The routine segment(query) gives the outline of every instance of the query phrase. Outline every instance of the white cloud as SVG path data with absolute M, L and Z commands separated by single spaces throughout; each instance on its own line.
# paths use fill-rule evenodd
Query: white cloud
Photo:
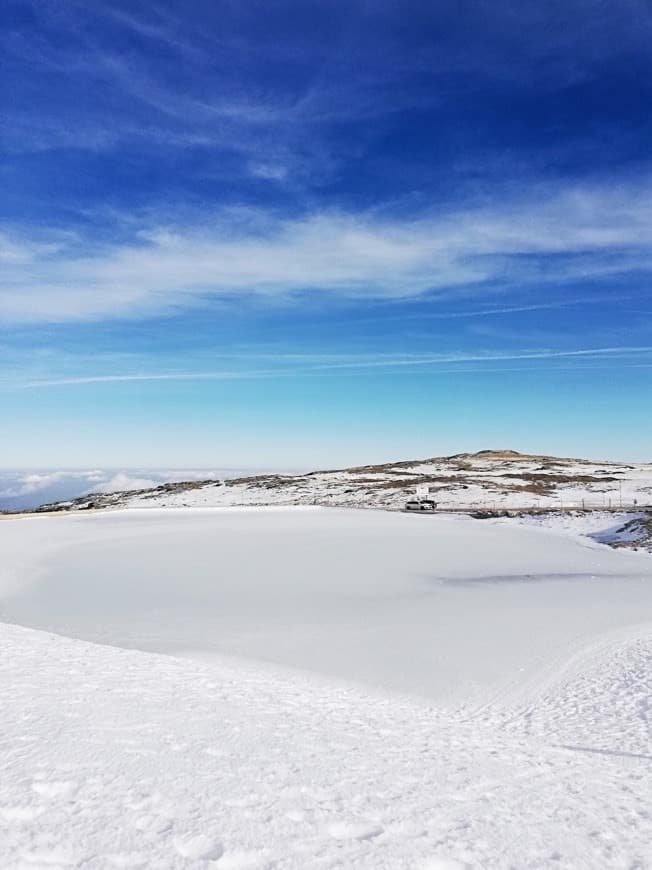
M 11 498 L 27 495 L 45 488 L 61 480 L 66 473 L 54 472 L 53 473 L 37 474 L 29 474 L 21 477 L 10 486 L 0 490 L 0 497 Z
M 287 177 L 288 171 L 286 167 L 280 164 L 266 163 L 252 163 L 249 167 L 250 174 L 263 179 L 277 181 L 282 181 Z
M 68 480 L 81 478 L 89 481 L 102 479 L 106 476 L 103 472 L 93 471 L 74 471 L 63 470 L 59 471 L 37 471 L 11 475 L 12 481 L 10 485 L 0 491 L 0 497 L 9 498 L 16 498 L 40 492 Z
M 9 268 L 13 266 L 22 266 L 57 253 L 62 247 L 61 243 L 52 242 L 44 243 L 27 239 L 14 239 L 8 234 L 0 232 L 0 264 L 3 268 Z
M 535 192 L 522 201 L 414 219 L 386 219 L 374 214 L 319 213 L 300 218 L 280 220 L 260 212 L 226 212 L 195 226 L 148 225 L 140 228 L 130 243 L 106 247 L 90 256 L 79 253 L 79 245 L 55 254 L 22 237 L 11 241 L 20 256 L 8 256 L 0 286 L 0 316 L 9 321 L 58 321 L 133 316 L 185 307 L 210 298 L 253 294 L 263 297 L 284 297 L 307 293 L 328 293 L 367 298 L 404 298 L 462 288 L 479 291 L 490 282 L 514 286 L 542 280 L 558 282 L 652 268 L 652 199 L 649 185 L 639 185 L 638 190 L 620 188 L 571 191 L 545 195 Z

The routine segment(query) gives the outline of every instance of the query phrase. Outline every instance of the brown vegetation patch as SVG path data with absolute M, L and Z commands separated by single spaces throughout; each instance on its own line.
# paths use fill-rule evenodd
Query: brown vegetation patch
M 511 479 L 518 479 L 534 483 L 548 486 L 553 483 L 579 484 L 594 483 L 602 483 L 610 481 L 617 481 L 617 477 L 609 476 L 581 475 L 565 474 L 547 474 L 543 475 L 530 472 L 525 472 L 521 473 L 505 473 L 500 477 Z

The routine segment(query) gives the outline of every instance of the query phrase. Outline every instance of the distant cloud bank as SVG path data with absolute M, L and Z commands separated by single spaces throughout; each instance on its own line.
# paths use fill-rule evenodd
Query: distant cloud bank
M 220 479 L 239 476 L 252 470 L 247 469 L 137 470 L 109 470 L 52 470 L 0 472 L 0 510 L 26 510 L 49 502 L 72 499 L 93 492 L 109 493 L 125 490 L 150 488 L 165 483 L 191 480 Z

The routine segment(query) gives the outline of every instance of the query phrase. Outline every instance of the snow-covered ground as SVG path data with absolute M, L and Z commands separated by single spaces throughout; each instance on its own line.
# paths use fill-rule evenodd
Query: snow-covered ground
M 652 815 L 649 810 L 652 631 L 652 556 L 612 550 L 569 529 L 529 528 L 512 521 L 395 514 L 368 510 L 266 509 L 125 511 L 5 520 L 0 527 L 0 728 L 0 867 L 322 868 L 652 868 Z
M 416 516 L 386 512 L 311 508 L 124 511 L 103 514 L 29 518 L 0 523 L 0 542 L 13 593 L 0 599 L 0 618 L 88 640 L 201 657 L 236 654 L 399 691 L 421 693 L 451 704 L 483 699 L 485 695 L 595 633 L 629 625 L 652 613 L 651 558 L 639 553 L 623 553 L 549 531 L 457 516 Z
M 4 770 L 0 783 L 0 865 L 4 868 L 215 868 L 219 870 L 254 868 L 345 868 L 443 870 L 458 868 L 648 868 L 651 861 L 652 826 L 649 809 L 650 747 L 646 729 L 645 666 L 652 651 L 649 636 L 594 653 L 587 668 L 531 700 L 526 713 L 510 728 L 491 713 L 465 720 L 412 701 L 315 683 L 304 677 L 241 664 L 209 665 L 86 644 L 7 625 L 0 632 L 0 720 Z
M 652 552 L 652 511 L 606 511 L 595 510 L 587 512 L 577 511 L 560 511 L 528 513 L 512 515 L 505 522 L 511 526 L 516 522 L 525 526 L 537 528 L 545 528 L 563 533 L 581 539 L 587 537 L 598 543 L 602 543 L 616 548 L 621 547 L 637 550 Z

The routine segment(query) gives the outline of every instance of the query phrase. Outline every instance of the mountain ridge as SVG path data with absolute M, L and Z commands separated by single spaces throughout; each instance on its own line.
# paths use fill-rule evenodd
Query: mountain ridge
M 632 464 L 523 453 L 510 449 L 484 449 L 473 453 L 465 452 L 442 457 L 371 464 L 293 474 L 267 473 L 231 478 L 198 480 L 164 483 L 151 488 L 109 493 L 94 493 L 69 501 L 48 504 L 36 509 L 36 513 L 129 507 L 226 507 L 283 504 L 353 506 L 395 510 L 403 507 L 406 500 L 415 495 L 417 487 L 426 487 L 441 509 L 472 512 L 480 510 L 605 509 L 621 507 L 636 508 L 652 504 L 652 464 Z

